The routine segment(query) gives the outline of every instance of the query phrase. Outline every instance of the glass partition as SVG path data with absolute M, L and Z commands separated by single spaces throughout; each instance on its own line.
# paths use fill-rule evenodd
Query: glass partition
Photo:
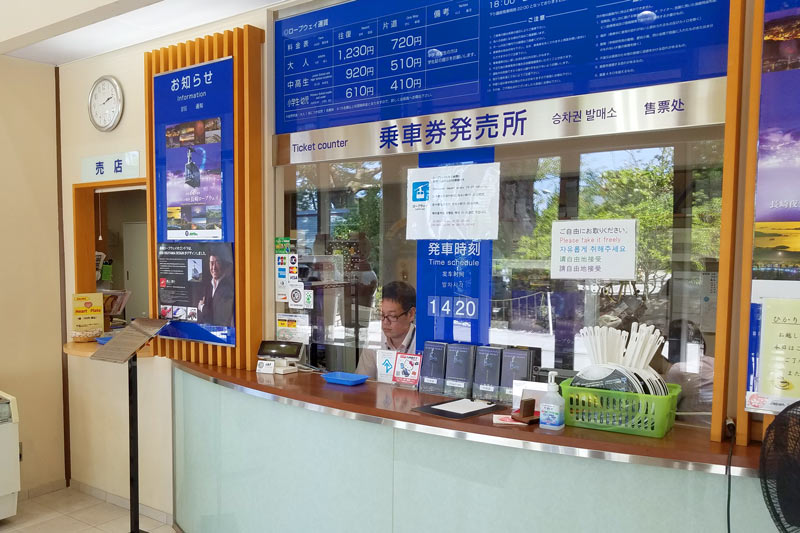
M 679 382 L 684 390 L 679 408 L 687 422 L 707 425 L 710 420 L 716 310 L 716 289 L 719 253 L 722 165 L 722 127 L 497 146 L 494 159 L 500 163 L 499 237 L 493 244 L 490 344 L 542 348 L 542 366 L 580 370 L 590 362 L 578 332 L 585 326 L 603 325 L 626 330 L 635 322 L 651 324 L 660 329 L 668 343 L 652 364 L 669 382 Z M 290 236 L 299 256 L 301 281 L 314 292 L 314 309 L 298 312 L 278 303 L 278 312 L 308 315 L 312 361 L 335 370 L 353 371 L 364 351 L 382 347 L 387 319 L 382 319 L 381 296 L 383 286 L 395 280 L 417 285 L 416 243 L 406 239 L 406 171 L 419 165 L 415 154 L 279 167 L 278 196 L 284 199 L 278 210 L 278 235 Z M 634 219 L 638 220 L 636 281 L 625 282 L 550 279 L 551 229 L 554 220 Z

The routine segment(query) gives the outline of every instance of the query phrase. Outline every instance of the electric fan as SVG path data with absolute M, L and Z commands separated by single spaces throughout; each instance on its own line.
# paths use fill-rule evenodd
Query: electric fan
M 781 412 L 767 430 L 762 446 L 760 458 L 760 478 L 764 500 L 779 531 L 789 533 L 800 533 L 800 402 L 796 402 Z

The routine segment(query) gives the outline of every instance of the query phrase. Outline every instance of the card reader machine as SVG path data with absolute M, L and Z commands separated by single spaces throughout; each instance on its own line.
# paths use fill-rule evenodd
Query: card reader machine
M 264 361 L 274 361 L 274 368 L 272 372 L 278 374 L 285 374 L 297 372 L 297 368 L 294 364 L 300 362 L 303 355 L 305 345 L 299 342 L 281 341 L 273 340 L 275 341 L 262 341 L 258 351 L 258 359 Z

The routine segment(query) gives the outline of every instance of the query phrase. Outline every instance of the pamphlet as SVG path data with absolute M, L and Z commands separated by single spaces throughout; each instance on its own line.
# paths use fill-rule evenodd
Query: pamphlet
M 395 362 L 393 381 L 400 385 L 412 388 L 417 388 L 420 378 L 420 371 L 422 356 L 416 354 L 398 353 Z
M 85 293 L 81 294 L 73 294 L 72 303 L 72 339 L 76 342 L 86 342 L 91 341 L 102 335 L 104 328 L 103 305 L 103 295 L 100 293 Z
M 502 356 L 502 348 L 486 346 L 479 346 L 476 351 L 475 374 L 473 388 L 473 397 L 490 400 L 497 400 L 499 396 L 500 376 Z
M 475 362 L 475 346 L 464 344 L 449 344 L 447 348 L 447 360 L 445 386 L 444 391 L 446 395 L 463 398 L 467 398 L 471 397 Z
M 421 374 L 420 391 L 425 393 L 440 394 L 444 393 L 444 383 L 446 359 L 446 352 L 447 344 L 442 342 L 426 341 L 424 345 Z
M 393 384 L 394 369 L 397 356 L 397 352 L 390 350 L 377 350 L 376 355 L 377 377 L 378 382 Z

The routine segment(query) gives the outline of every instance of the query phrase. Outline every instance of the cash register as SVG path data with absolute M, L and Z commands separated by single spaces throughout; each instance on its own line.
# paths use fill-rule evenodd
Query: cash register
M 297 364 L 301 362 L 305 345 L 299 342 L 271 340 L 269 341 L 262 341 L 258 351 L 258 358 L 262 361 L 274 361 L 274 368 L 273 372 L 277 374 L 285 374 L 297 372 Z

